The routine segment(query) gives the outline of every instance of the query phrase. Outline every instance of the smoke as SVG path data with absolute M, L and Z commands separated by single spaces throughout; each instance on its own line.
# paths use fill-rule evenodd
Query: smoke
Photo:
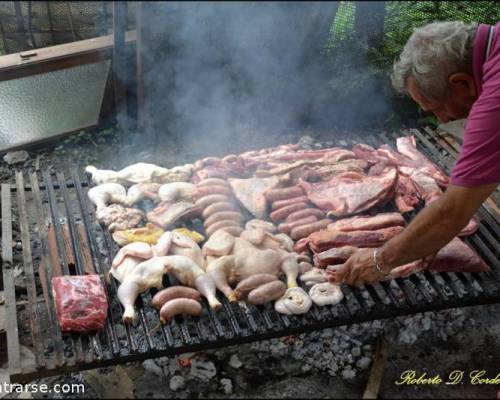
M 144 5 L 144 20 L 146 35 L 143 45 L 146 66 L 145 83 L 149 113 L 147 130 L 153 133 L 159 147 L 175 142 L 178 147 L 198 154 L 213 155 L 227 154 L 238 144 L 245 142 L 250 149 L 284 142 L 281 136 L 306 129 L 328 130 L 333 128 L 352 129 L 373 125 L 374 120 L 387 117 L 389 106 L 382 92 L 379 77 L 366 73 L 366 60 L 350 47 L 338 48 L 339 53 L 327 56 L 322 50 L 329 36 L 329 29 L 337 7 L 335 3 L 309 3 L 281 2 L 246 3 L 206 2 L 166 3 L 161 2 Z

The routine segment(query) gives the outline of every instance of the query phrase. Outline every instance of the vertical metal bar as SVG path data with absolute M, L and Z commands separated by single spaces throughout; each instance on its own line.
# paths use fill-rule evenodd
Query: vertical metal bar
M 113 55 L 114 89 L 115 98 L 116 116 L 119 128 L 123 132 L 129 132 L 128 112 L 127 101 L 127 89 L 128 85 L 125 46 L 125 33 L 127 26 L 127 18 L 128 6 L 126 1 L 115 1 L 113 4 L 113 34 L 114 38 Z
M 73 41 L 77 41 L 77 37 L 76 32 L 74 26 L 73 16 L 72 15 L 70 2 L 69 1 L 65 1 L 67 2 L 64 2 L 66 9 L 66 11 L 70 27 L 72 33 Z
M 94 266 L 97 273 L 103 277 L 105 276 L 102 257 L 96 242 L 95 236 L 91 230 L 91 223 L 89 219 L 89 215 L 84 196 L 81 183 L 76 168 L 71 168 L 71 175 L 76 191 L 80 210 L 84 223 L 87 240 L 89 244 Z M 108 340 L 110 337 L 111 341 L 110 347 L 113 354 L 119 354 L 120 351 L 116 334 L 115 324 L 111 310 L 111 307 L 108 307 L 108 314 L 107 325 L 109 325 Z M 106 283 L 102 282 L 108 302 L 110 298 Z
M 84 265 L 81 246 L 76 227 L 74 216 L 72 211 L 70 208 L 70 200 L 66 184 L 65 175 L 61 172 L 57 173 L 57 178 L 60 183 L 60 190 L 62 191 L 67 219 L 69 226 L 70 236 L 75 257 L 75 265 L 78 275 L 84 275 Z M 102 358 L 102 347 L 96 332 L 90 336 L 95 353 L 100 358 Z
M 18 328 L 13 270 L 12 239 L 11 192 L 9 183 L 1 185 L 2 234 L 2 270 L 6 311 L 7 347 L 9 371 L 11 375 L 21 373 L 21 366 L 19 336 Z
M 48 232 L 45 220 L 43 205 L 41 199 L 38 179 L 36 173 L 32 173 L 30 176 L 31 187 L 35 204 L 39 211 L 38 214 L 38 234 L 41 240 L 42 250 L 44 261 L 46 284 L 47 289 L 51 287 L 51 283 L 53 267 L 52 262 L 54 261 L 50 256 L 48 244 Z M 49 322 L 56 355 L 56 365 L 60 366 L 64 363 L 63 356 L 63 346 L 61 333 L 56 322 L 57 318 L 54 312 L 52 290 L 47 290 L 48 301 L 52 304 L 48 304 L 48 310 Z
M 64 275 L 70 275 L 70 274 L 65 247 L 62 241 L 63 235 L 61 225 L 59 218 L 59 214 L 56 196 L 55 195 L 53 183 L 48 170 L 44 170 L 42 173 L 48 195 L 50 212 L 52 217 L 52 222 L 54 226 L 56 234 L 56 239 L 58 251 L 62 264 Z M 72 347 L 75 349 L 75 356 L 80 363 L 83 357 L 83 350 L 81 338 L 78 334 L 72 334 L 69 336 Z
M 147 2 L 136 2 L 136 46 L 137 94 L 137 131 L 144 134 L 147 118 L 147 108 L 145 95 L 144 74 L 144 65 L 145 61 L 143 43 L 145 31 L 144 20 L 144 11 L 143 7 L 147 6 Z
M 22 48 L 23 51 L 28 49 L 27 39 L 26 37 L 24 25 L 24 20 L 22 15 L 21 4 L 19 1 L 13 1 L 15 10 L 16 25 L 17 33 L 18 40 L 20 41 Z
M 50 7 L 50 1 L 46 1 L 45 3 L 46 5 L 48 20 L 50 33 L 51 35 L 52 43 L 50 44 L 54 45 L 56 44 L 56 40 L 55 37 L 53 24 L 52 17 L 52 13 Z
M 32 43 L 31 44 L 32 47 L 35 48 L 37 47 L 35 39 L 33 34 L 32 27 L 32 1 L 28 1 L 28 17 L 27 15 L 28 21 L 28 31 L 30 39 Z
M 35 279 L 31 249 L 30 234 L 28 224 L 28 216 L 26 204 L 26 199 L 24 189 L 24 179 L 22 171 L 16 171 L 15 176 L 16 181 L 19 219 L 23 255 L 24 269 L 27 285 L 28 307 L 30 318 L 31 334 L 35 351 L 35 358 L 37 366 L 44 366 L 45 363 L 40 346 L 42 343 L 39 333 L 39 328 L 40 324 L 37 307 L 37 299 Z

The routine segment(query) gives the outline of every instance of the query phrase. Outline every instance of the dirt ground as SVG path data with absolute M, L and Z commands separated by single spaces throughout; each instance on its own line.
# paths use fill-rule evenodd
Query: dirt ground
M 386 321 L 384 330 L 389 342 L 389 357 L 380 387 L 379 398 L 499 398 L 500 380 L 500 305 L 464 308 L 465 321 L 463 330 L 444 340 L 432 330 L 417 333 L 417 339 L 414 343 L 406 344 L 399 342 L 396 321 Z M 82 383 L 86 386 L 84 394 L 70 395 L 53 394 L 45 397 L 59 398 L 127 397 L 146 398 L 361 398 L 365 389 L 370 369 L 358 372 L 353 379 L 345 379 L 312 369 L 305 372 L 298 368 L 286 368 L 297 360 L 286 357 L 279 358 L 276 362 L 276 373 L 272 373 L 275 364 L 268 366 L 256 355 L 248 354 L 248 362 L 256 363 L 252 370 L 218 367 L 217 374 L 211 381 L 198 384 L 194 381 L 188 381 L 185 389 L 174 391 L 170 389 L 170 377 L 140 363 L 131 364 L 123 368 L 111 368 L 44 379 L 40 381 L 50 386 L 56 383 Z M 24 164 L 12 166 L 2 163 L 0 167 L 0 180 L 4 183 L 17 167 L 60 170 L 75 164 L 83 166 L 92 163 L 100 168 L 118 168 L 141 161 L 157 163 L 168 167 L 194 161 L 208 155 L 216 156 L 297 141 L 298 137 L 311 134 L 303 131 L 298 135 L 253 135 L 252 132 L 214 147 L 206 137 L 195 142 L 184 141 L 182 137 L 171 138 L 167 144 L 159 137 L 146 138 L 139 135 L 124 137 L 117 136 L 112 133 L 102 134 L 98 133 L 63 142 L 56 148 L 46 148 L 41 151 L 29 151 L 30 157 Z M 439 374 L 443 381 L 439 384 L 400 385 L 396 383 L 404 372 L 413 370 L 419 376 L 426 373 L 429 378 Z M 468 375 L 475 370 L 486 370 L 485 377 L 498 378 L 496 384 L 472 384 Z M 463 371 L 464 377 L 461 383 L 456 385 L 445 384 L 450 373 L 455 370 Z M 313 148 L 317 139 L 329 145 L 330 135 L 326 132 L 309 143 Z M 40 394 L 24 393 L 20 396 L 12 394 L 5 398 L 42 398 Z M 225 393 L 220 379 L 231 379 L 232 390 Z M 113 393 L 114 384 L 105 379 L 115 379 L 122 391 Z M 259 366 L 271 372 L 266 375 L 254 373 Z M 239 349 L 228 349 L 230 353 Z

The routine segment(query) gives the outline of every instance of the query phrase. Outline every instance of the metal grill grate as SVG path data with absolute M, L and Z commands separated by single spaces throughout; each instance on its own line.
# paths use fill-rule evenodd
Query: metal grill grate
M 122 309 L 116 295 L 117 283 L 113 280 L 107 285 L 105 279 L 112 259 L 118 249 L 107 230 L 103 230 L 96 222 L 93 205 L 88 201 L 87 192 L 90 182 L 74 167 L 67 175 L 60 171 L 54 176 L 47 172 L 16 172 L 15 184 L 1 184 L 3 277 L 7 310 L 9 371 L 13 382 L 144 359 L 166 356 L 313 331 L 325 328 L 434 310 L 500 302 L 499 219 L 485 204 L 476 215 L 482 223 L 478 232 L 466 240 L 493 269 L 488 273 L 441 273 L 419 272 L 409 277 L 358 288 L 342 287 L 346 298 L 338 305 L 320 307 L 313 305 L 310 312 L 302 316 L 286 316 L 276 313 L 271 304 L 261 306 L 230 304 L 221 294 L 217 294 L 224 306 L 220 312 L 212 312 L 205 303 L 202 317 L 178 317 L 166 326 L 159 326 L 159 314 L 149 306 L 154 290 L 138 298 L 139 320 L 136 326 L 121 326 Z M 110 306 L 105 329 L 94 335 L 62 335 L 57 324 L 50 287 L 51 278 L 56 275 L 98 273 L 102 278 Z M 449 172 L 456 152 L 452 143 L 443 138 L 435 139 L 425 131 L 413 130 L 419 149 Z M 12 251 L 13 239 L 13 224 L 19 224 L 23 250 L 24 272 L 27 288 L 27 305 L 16 303 Z M 383 143 L 394 144 L 395 135 L 383 134 L 379 136 L 350 137 L 351 144 L 363 142 L 377 146 Z M 36 366 L 27 367 L 22 361 L 20 344 L 30 347 L 35 354 Z M 177 283 L 165 277 L 166 286 Z M 43 302 L 37 299 L 43 293 Z

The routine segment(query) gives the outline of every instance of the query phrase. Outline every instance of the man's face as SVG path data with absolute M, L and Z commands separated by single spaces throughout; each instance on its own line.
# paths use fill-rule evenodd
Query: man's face
M 451 94 L 448 99 L 440 101 L 432 100 L 428 99 L 422 95 L 414 78 L 410 76 L 407 83 L 408 92 L 414 101 L 421 107 L 424 112 L 431 112 L 443 123 L 457 119 L 467 118 L 471 108 L 475 100 L 475 88 L 469 86 L 474 85 L 473 78 L 450 83 L 451 90 Z

